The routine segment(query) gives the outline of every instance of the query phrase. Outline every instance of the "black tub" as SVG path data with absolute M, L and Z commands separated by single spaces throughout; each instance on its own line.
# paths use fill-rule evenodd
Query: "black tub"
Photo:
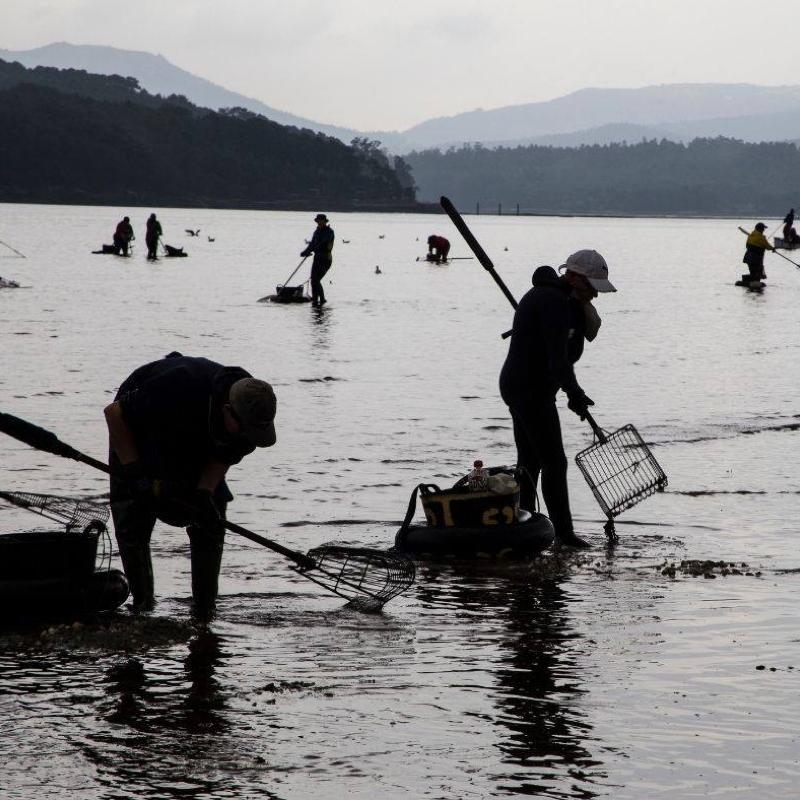
M 422 558 L 472 558 L 515 559 L 528 558 L 541 552 L 552 544 L 554 537 L 553 527 L 549 519 L 543 514 L 519 511 L 519 520 L 515 524 L 486 527 L 435 527 L 427 525 L 411 525 L 399 531 L 395 539 L 395 546 L 400 550 Z
M 15 533 L 0 535 L 0 580 L 17 580 L 77 579 L 94 574 L 100 528 L 91 526 L 83 531 L 39 531 Z
M 129 587 L 123 572 L 112 569 L 93 572 L 87 576 L 38 579 L 0 579 L 0 619 L 3 623 L 12 624 L 43 620 L 60 621 L 75 620 L 96 612 L 114 610 L 123 604 L 129 595 Z

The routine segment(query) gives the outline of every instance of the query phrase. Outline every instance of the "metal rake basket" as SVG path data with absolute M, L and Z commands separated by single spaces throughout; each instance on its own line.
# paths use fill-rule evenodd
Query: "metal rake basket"
M 575 456 L 575 461 L 607 518 L 606 532 L 610 539 L 615 540 L 613 519 L 625 510 L 635 505 L 656 492 L 664 490 L 668 483 L 667 476 L 647 445 L 633 425 L 628 424 L 610 434 L 606 434 L 588 413 L 588 419 L 598 440 Z
M 0 491 L 0 498 L 12 504 L 26 509 L 52 520 L 63 523 L 68 531 L 76 529 L 84 529 L 94 523 L 100 523 L 104 528 L 109 516 L 109 510 L 107 506 L 80 499 L 41 494 L 22 492 L 10 492 Z
M 347 600 L 349 606 L 361 611 L 379 611 L 385 603 L 407 590 L 415 581 L 415 566 L 413 561 L 404 554 L 391 550 L 381 550 L 369 548 L 354 548 L 337 544 L 327 544 L 309 551 L 307 555 L 315 563 L 311 568 L 296 567 L 303 576 Z

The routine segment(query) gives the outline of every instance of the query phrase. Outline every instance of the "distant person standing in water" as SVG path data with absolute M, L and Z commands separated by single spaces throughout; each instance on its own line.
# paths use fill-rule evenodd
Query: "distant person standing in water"
M 447 261 L 450 248 L 450 241 L 444 237 L 437 235 L 432 235 L 427 238 L 428 248 L 428 253 L 427 260 L 432 261 L 438 264 Z
M 314 253 L 311 271 L 311 281 L 312 303 L 313 307 L 320 307 L 327 302 L 325 296 L 322 284 L 322 279 L 329 270 L 332 264 L 332 251 L 335 237 L 333 229 L 329 225 L 329 220 L 325 214 L 321 213 L 316 215 L 315 220 L 317 227 L 307 248 L 302 251 L 300 255 L 305 258 Z
M 146 235 L 145 239 L 148 250 L 147 258 L 153 260 L 157 258 L 157 248 L 159 240 L 162 235 L 162 228 L 160 222 L 157 220 L 155 212 L 151 214 L 146 223 Z
M 792 207 L 785 217 L 783 221 L 783 235 L 786 240 L 790 231 L 794 223 L 795 217 L 795 211 Z
M 135 238 L 133 228 L 127 215 L 118 223 L 113 237 L 113 241 L 116 254 L 128 255 L 129 243 Z
M 794 208 L 791 208 L 789 212 L 783 220 L 783 237 L 786 244 L 790 246 L 795 246 L 800 243 L 800 239 L 794 227 L 795 213 Z
M 747 264 L 749 270 L 751 282 L 759 282 L 766 277 L 763 262 L 765 250 L 774 251 L 775 249 L 769 242 L 764 234 L 766 226 L 763 222 L 759 222 L 755 226 L 754 230 L 748 235 L 746 243 L 746 251 L 743 259 L 743 263 Z

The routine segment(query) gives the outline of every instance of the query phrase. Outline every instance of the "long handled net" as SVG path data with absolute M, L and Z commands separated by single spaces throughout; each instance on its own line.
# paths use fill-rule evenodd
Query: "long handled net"
M 21 492 L 12 492 L 0 491 L 0 498 L 14 505 L 31 511 L 52 520 L 63 523 L 68 531 L 75 529 L 83 530 L 94 523 L 100 523 L 104 528 L 109 516 L 109 510 L 107 506 L 102 505 L 83 500 L 52 495 Z
M 605 529 L 610 538 L 614 538 L 613 518 L 652 494 L 665 488 L 668 482 L 667 476 L 634 426 L 629 424 L 610 434 L 595 430 L 599 440 L 576 455 L 575 461 L 603 511 L 609 520 Z
M 330 591 L 348 600 L 348 605 L 358 610 L 374 612 L 379 611 L 385 603 L 407 590 L 415 581 L 415 566 L 413 561 L 402 553 L 368 548 L 358 548 L 335 544 L 329 544 L 310 550 L 306 555 L 314 565 L 294 567 L 300 574 Z

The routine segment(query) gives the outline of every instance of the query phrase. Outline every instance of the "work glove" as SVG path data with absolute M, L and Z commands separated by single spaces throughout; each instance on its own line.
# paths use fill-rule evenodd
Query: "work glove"
M 191 514 L 193 523 L 198 527 L 211 533 L 219 534 L 223 529 L 222 522 L 222 517 L 214 501 L 212 493 L 208 490 L 204 489 L 196 489 L 191 498 Z
M 571 395 L 568 401 L 568 408 L 576 414 L 581 420 L 585 420 L 589 405 L 593 407 L 594 403 L 588 396 L 583 393 Z
M 154 486 L 154 481 L 145 474 L 143 465 L 138 460 L 121 466 L 121 478 L 133 500 L 148 505 L 152 505 L 155 499 Z

